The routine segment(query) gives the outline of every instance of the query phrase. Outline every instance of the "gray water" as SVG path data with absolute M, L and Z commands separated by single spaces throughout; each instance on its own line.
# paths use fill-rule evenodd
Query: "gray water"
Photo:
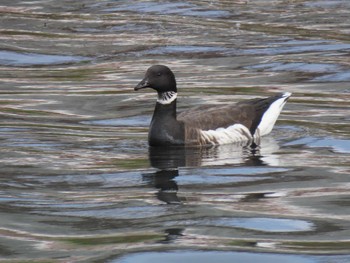
M 318 263 L 331 262 L 350 263 L 350 103 L 350 2 L 346 0 L 254 1 L 104 1 L 2 0 L 0 4 L 0 220 L 0 258 L 8 262 L 286 262 Z M 166 64 L 176 73 L 179 90 L 178 111 L 202 104 L 224 104 L 255 97 L 269 96 L 277 92 L 288 91 L 293 93 L 271 134 L 263 139 L 259 149 L 255 151 L 238 145 L 230 145 L 201 149 L 149 149 L 147 143 L 148 126 L 156 99 L 152 91 L 134 92 L 133 88 L 151 64 Z

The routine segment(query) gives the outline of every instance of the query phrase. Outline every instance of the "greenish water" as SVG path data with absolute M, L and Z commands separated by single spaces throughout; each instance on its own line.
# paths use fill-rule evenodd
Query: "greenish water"
M 333 262 L 350 262 L 350 211 L 349 207 L 350 159 L 350 36 L 350 2 L 345 0 L 293 1 L 83 1 L 3 1 L 0 7 L 0 260 L 7 262 L 202 262 Z M 151 64 L 166 64 L 176 73 L 179 90 L 178 111 L 202 104 L 221 104 L 288 91 L 293 93 L 270 136 L 263 138 L 259 150 L 254 152 L 239 145 L 230 145 L 201 149 L 149 149 L 147 143 L 148 127 L 156 98 L 153 92 L 134 92 L 133 88 Z

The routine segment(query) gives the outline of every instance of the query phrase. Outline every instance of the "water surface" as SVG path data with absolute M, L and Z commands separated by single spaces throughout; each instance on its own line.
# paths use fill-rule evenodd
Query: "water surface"
M 255 262 L 350 262 L 349 176 L 350 172 L 350 68 L 349 64 L 350 46 L 350 2 L 345 0 L 329 1 L 236 1 L 71 1 L 5 1 L 0 3 L 0 219 L 0 258 L 9 262 L 165 262 L 179 261 L 230 262 L 234 261 Z M 146 69 L 153 64 L 166 64 L 176 73 L 179 90 L 178 111 L 202 104 L 224 104 L 286 91 L 293 93 L 271 134 L 263 139 L 258 149 L 253 150 L 242 145 L 226 145 L 217 147 L 160 149 L 148 148 L 147 132 L 156 97 L 152 91 L 133 92 L 133 88 L 141 79 Z

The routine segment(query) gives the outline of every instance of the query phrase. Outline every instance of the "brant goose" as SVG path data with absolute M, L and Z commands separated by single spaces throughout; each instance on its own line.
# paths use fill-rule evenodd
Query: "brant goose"
M 133 90 L 138 90 L 146 88 L 151 88 L 157 91 L 158 97 L 150 126 L 148 138 L 149 144 L 151 146 L 190 145 L 214 145 L 241 142 L 254 145 L 259 144 L 260 137 L 270 133 L 283 107 L 292 93 L 287 92 L 266 98 L 257 98 L 223 106 L 219 105 L 207 105 L 201 106 L 185 111 L 178 115 L 176 109 L 177 89 L 175 77 L 172 71 L 167 67 L 163 65 L 154 65 L 148 69 L 143 80 Z

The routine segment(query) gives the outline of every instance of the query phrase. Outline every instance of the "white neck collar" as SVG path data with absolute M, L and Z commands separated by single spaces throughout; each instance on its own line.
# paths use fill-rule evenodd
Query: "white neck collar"
M 177 97 L 177 93 L 173 91 L 169 91 L 167 92 L 159 93 L 158 96 L 157 102 L 164 105 L 167 104 L 169 104 L 173 102 Z

